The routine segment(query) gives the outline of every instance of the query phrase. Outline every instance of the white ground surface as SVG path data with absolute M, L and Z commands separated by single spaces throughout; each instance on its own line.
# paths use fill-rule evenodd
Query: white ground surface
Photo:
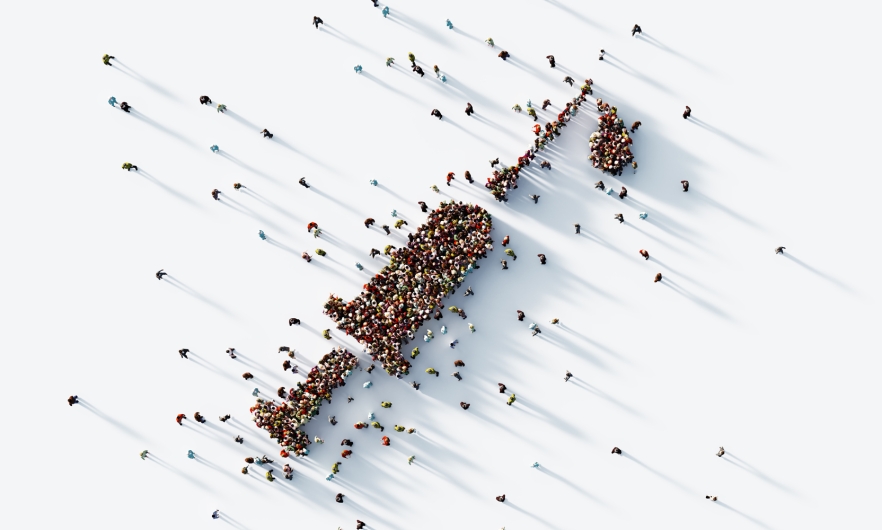
M 880 189 L 874 162 L 873 37 L 860 22 L 877 18 L 866 2 L 794 7 L 760 1 L 717 6 L 705 2 L 401 1 L 387 20 L 366 0 L 291 2 L 27 2 L 7 7 L 0 36 L 5 58 L 3 92 L 3 280 L 5 517 L 10 527 L 171 528 L 353 528 L 357 517 L 377 529 L 688 528 L 868 528 L 878 526 L 879 346 L 871 329 L 879 325 L 878 238 L 870 235 Z M 421 391 L 375 371 L 369 391 L 361 371 L 306 430 L 327 440 L 296 466 L 293 482 L 240 475 L 244 456 L 279 452 L 248 420 L 254 385 L 269 393 L 298 379 L 281 369 L 280 344 L 295 347 L 304 370 L 341 340 L 323 341 L 321 305 L 330 291 L 350 299 L 384 260 L 368 258 L 368 249 L 405 240 L 360 225 L 368 215 L 387 223 L 394 207 L 415 228 L 423 219 L 416 202 L 450 198 L 481 203 L 494 214 L 496 241 L 508 234 L 520 259 L 499 271 L 500 247 L 470 279 L 476 296 L 456 299 L 478 331 L 470 335 L 463 320 L 445 317 L 450 334 L 422 347 L 413 376 Z M 617 105 L 624 120 L 644 122 L 634 141 L 640 171 L 604 182 L 631 190 L 624 202 L 592 189 L 601 175 L 586 163 L 595 112 L 582 113 L 547 153 L 552 172 L 532 166 L 506 206 L 493 202 L 483 186 L 492 157 L 511 163 L 532 141 L 530 117 L 510 111 L 512 104 L 551 98 L 555 111 L 577 92 L 560 80 L 594 78 L 596 94 Z M 379 433 L 351 428 L 373 410 L 383 424 L 416 427 L 418 435 L 391 433 L 392 447 L 381 447 Z M 324 480 L 345 436 L 355 440 L 354 454 L 331 484 Z M 199 410 L 210 423 L 176 426 L 174 416 Z M 225 116 L 197 103 L 202 93 L 230 107 Z M 428 74 L 422 80 L 409 71 L 406 57 L 411 50 Z M 495 390 L 502 381 L 519 397 L 511 408 Z M 307 265 L 298 255 L 320 246 L 329 253 Z M 128 116 L 105 103 L 113 95 L 137 111 Z M 462 383 L 449 376 L 456 358 L 465 360 Z M 326 230 L 319 242 L 305 232 L 309 220 Z M 68 407 L 64 399 L 74 392 L 91 406 Z M 153 278 L 162 267 L 185 288 Z M 117 56 L 113 69 L 99 63 L 104 52 Z M 446 86 L 431 74 L 434 63 L 448 76 Z M 542 336 L 530 337 L 529 321 L 542 324 Z M 646 31 L 640 39 L 628 34 L 635 21 Z M 679 117 L 686 103 L 694 109 L 694 121 Z M 309 24 L 315 13 L 327 22 L 319 31 Z M 448 170 L 458 175 L 451 189 L 442 184 Z M 139 165 L 140 173 L 121 171 L 124 160 Z M 195 352 L 190 362 L 177 357 L 182 346 Z M 242 353 L 236 362 L 223 353 L 231 345 Z M 240 379 L 245 369 L 256 373 L 258 384 Z M 469 186 L 461 177 L 467 169 L 480 183 Z M 421 372 L 430 365 L 444 374 L 436 379 Z M 265 126 L 277 136 L 270 142 L 257 133 Z M 513 54 L 507 63 L 495 57 L 501 48 Z M 303 327 L 287 327 L 291 315 L 303 319 Z M 296 184 L 303 175 L 314 185 L 309 191 Z M 462 114 L 468 100 L 478 115 Z M 139 460 L 143 448 L 158 459 Z

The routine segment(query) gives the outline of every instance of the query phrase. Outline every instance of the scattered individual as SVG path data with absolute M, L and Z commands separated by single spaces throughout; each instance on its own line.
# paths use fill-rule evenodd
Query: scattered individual
M 775 249 L 775 254 L 784 254 L 784 249 L 785 251 L 786 247 L 780 246 Z
M 270 132 L 265 128 L 260 133 L 262 134 L 264 138 L 273 138 L 273 134 Z
M 320 24 L 324 24 L 322 19 L 320 17 L 316 16 L 314 16 L 313 19 L 313 23 L 315 26 L 317 30 L 319 25 Z
M 510 55 L 508 51 L 502 50 L 498 55 L 498 57 L 502 58 L 505 62 Z
M 575 229 L 575 234 L 580 234 L 580 231 L 581 227 L 579 223 L 575 223 L 574 225 Z
M 706 495 L 706 499 L 708 499 L 714 502 L 718 501 L 717 500 L 717 496 L 712 496 Z
M 541 265 L 545 265 L 546 263 L 546 255 L 541 253 L 536 255 L 539 257 L 540 263 Z
M 457 371 L 454 372 L 450 375 L 454 377 L 459 381 L 462 381 L 462 378 L 459 372 Z
M 620 199 L 624 199 L 627 195 L 627 188 L 623 186 L 622 186 L 621 190 L 619 194 Z
M 662 281 L 662 272 L 661 274 L 660 272 L 655 275 L 654 282 L 655 283 Z
M 204 105 L 211 104 L 212 102 L 210 98 L 208 96 L 204 95 L 199 97 L 200 104 Z
M 79 403 L 78 396 L 74 395 L 68 397 L 67 401 L 69 404 L 69 406 L 72 406 Z
M 689 186 L 689 181 L 687 180 L 683 180 L 682 179 L 681 184 L 683 188 L 683 192 L 688 192 Z
M 636 23 L 633 27 L 631 33 L 633 38 L 634 35 L 635 37 L 635 34 L 642 34 L 642 30 L 640 26 L 637 24 Z
M 185 348 L 179 350 L 179 354 L 181 358 L 188 359 L 188 354 L 190 351 L 189 349 Z
M 605 50 L 601 49 L 599 55 L 598 59 L 602 61 L 603 59 L 604 61 Z
M 540 197 L 540 196 L 536 194 L 532 194 L 527 197 L 535 202 L 534 203 L 534 204 L 538 204 L 538 200 Z
M 465 402 L 460 402 L 460 405 L 463 410 L 468 410 L 468 409 L 470 406 L 470 404 Z
M 633 123 L 631 127 L 629 131 L 633 133 L 637 131 L 642 124 L 639 120 L 634 122 Z
M 563 81 L 563 82 L 568 84 L 572 87 L 575 81 L 571 76 L 566 76 Z
M 127 103 L 128 102 L 123 101 L 120 105 L 120 109 L 127 113 L 130 113 L 130 109 L 134 108 Z
M 217 112 L 220 113 L 225 113 L 225 112 L 227 109 L 227 105 L 223 104 L 218 104 L 217 107 Z
M 471 104 L 472 103 L 467 103 L 466 109 L 465 110 L 465 114 L 466 112 L 467 116 L 471 116 L 472 113 L 474 113 L 474 110 Z
M 112 66 L 111 62 L 110 61 L 111 59 L 115 59 L 115 57 L 108 54 L 106 54 L 102 57 L 102 61 L 104 65 Z
M 213 189 L 211 193 L 211 197 L 212 196 L 214 200 L 219 201 L 219 195 L 223 192 L 221 192 L 217 189 Z
M 155 275 L 158 280 L 162 280 L 162 277 L 166 275 L 168 275 L 168 273 L 164 272 L 164 269 L 159 269 L 161 270 L 157 271 Z
M 149 453 L 149 451 L 147 450 L 143 450 L 140 454 L 140 458 L 144 461 L 147 457 Z
M 298 181 L 300 185 L 306 187 L 306 188 L 310 188 L 310 186 L 306 181 L 305 177 L 303 177 Z
M 616 447 L 614 447 L 611 453 L 614 454 L 622 454 L 622 452 L 620 448 Z
M 624 219 L 623 214 L 619 213 L 614 216 L 615 220 L 616 218 L 620 223 L 624 223 Z
M 549 62 L 551 68 L 555 68 L 556 64 L 555 59 L 553 55 L 552 55 L 545 56 Z
M 126 162 L 122 165 L 122 169 L 129 171 L 133 170 L 138 171 L 138 167 L 128 162 Z
M 519 321 L 523 321 L 525 317 L 525 315 L 523 311 L 519 310 L 517 310 L 517 317 Z
M 437 117 L 440 121 L 443 117 L 441 113 L 438 109 L 433 109 L 431 113 L 431 115 Z
M 688 106 L 686 106 L 684 111 L 683 114 L 683 118 L 686 119 L 690 117 L 691 115 L 691 108 Z
M 567 382 L 573 375 L 568 369 L 565 374 L 564 381 Z
M 604 181 L 597 181 L 599 182 L 595 183 L 595 189 L 599 189 L 598 188 L 602 191 L 605 190 L 605 186 L 603 182 Z
M 499 393 L 503 393 L 504 394 L 507 388 L 505 384 L 501 383 L 498 383 L 499 391 Z
M 498 502 L 505 502 L 506 495 L 505 497 L 504 493 L 503 495 L 495 497 Z
M 721 446 L 720 445 L 719 450 L 716 454 L 716 456 L 721 457 L 725 454 L 725 451 L 723 447 Z
M 212 519 L 218 519 L 220 518 L 219 511 L 220 510 L 215 510 L 212 514 Z
M 644 257 L 645 261 L 649 259 L 649 254 L 647 250 L 641 249 L 640 251 L 639 249 L 639 254 Z

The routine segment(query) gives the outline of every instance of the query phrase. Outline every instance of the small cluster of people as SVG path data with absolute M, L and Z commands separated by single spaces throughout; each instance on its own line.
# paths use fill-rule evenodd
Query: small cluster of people
M 390 263 L 371 279 L 360 295 L 348 303 L 332 294 L 324 306 L 324 313 L 337 323 L 337 328 L 356 338 L 371 355 L 373 360 L 381 362 L 387 373 L 399 377 L 409 374 L 410 364 L 400 352 L 402 341 L 414 340 L 414 334 L 424 322 L 433 318 L 442 319 L 442 297 L 452 294 L 469 273 L 478 267 L 477 260 L 486 256 L 486 250 L 492 250 L 491 230 L 492 222 L 490 214 L 480 206 L 451 201 L 441 203 L 439 208 L 429 214 L 427 222 L 408 235 L 409 243 L 404 248 L 386 247 L 386 254 L 390 256 Z M 458 309 L 459 317 L 466 318 L 465 311 Z
M 304 383 L 299 382 L 287 392 L 287 399 L 278 404 L 274 400 L 268 401 L 258 397 L 256 404 L 250 410 L 253 414 L 253 421 L 259 427 L 269 432 L 270 438 L 276 439 L 279 444 L 286 447 L 286 452 L 300 456 L 306 456 L 309 452 L 307 446 L 311 443 L 307 434 L 298 429 L 318 413 L 322 400 L 326 399 L 330 404 L 332 395 L 332 390 L 345 385 L 345 380 L 358 365 L 358 357 L 339 346 L 323 357 L 317 365 L 310 370 Z M 284 388 L 280 388 L 278 394 L 283 395 Z
M 524 167 L 529 166 L 537 153 L 544 150 L 548 144 L 561 135 L 561 130 L 577 113 L 580 105 L 586 100 L 585 95 L 592 93 L 593 80 L 587 79 L 581 89 L 581 93 L 571 101 L 566 103 L 564 109 L 557 115 L 557 119 L 546 123 L 544 128 L 538 124 L 533 126 L 533 131 L 536 136 L 534 143 L 524 154 L 517 159 L 517 165 L 495 169 L 499 162 L 498 158 L 489 162 L 494 169 L 492 177 L 488 178 L 485 186 L 498 202 L 507 202 L 507 192 L 512 189 L 517 189 L 518 172 Z M 529 114 L 537 119 L 536 114 L 531 102 L 527 103 Z M 552 102 L 546 99 L 542 106 L 544 111 Z M 551 165 L 546 161 L 541 164 L 542 168 L 551 169 Z M 515 105 L 516 110 L 520 109 L 520 105 Z
M 603 113 L 598 118 L 598 129 L 589 137 L 589 144 L 591 151 L 589 159 L 594 167 L 617 176 L 621 175 L 625 166 L 629 164 L 636 170 L 637 164 L 629 147 L 633 142 L 629 135 L 628 128 L 623 121 L 617 114 L 617 108 L 597 98 L 597 104 L 598 111 Z M 639 122 L 635 122 L 631 130 L 636 132 Z

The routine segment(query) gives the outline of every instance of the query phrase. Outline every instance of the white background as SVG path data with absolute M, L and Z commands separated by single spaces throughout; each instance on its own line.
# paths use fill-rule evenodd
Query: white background
M 840 2 L 835 6 L 747 1 L 726 5 L 703 2 L 449 1 L 392 3 L 388 20 L 367 0 L 311 2 L 27 2 L 5 7 L 0 36 L 3 52 L 3 279 L 5 516 L 10 527 L 173 528 L 353 528 L 357 517 L 373 528 L 775 528 L 870 528 L 878 525 L 879 347 L 870 332 L 879 322 L 878 238 L 869 236 L 880 189 L 875 163 L 874 36 L 867 2 Z M 476 296 L 449 301 L 466 309 L 468 321 L 444 316 L 451 333 L 425 345 L 406 382 L 383 375 L 357 372 L 305 430 L 328 441 L 298 461 L 292 482 L 239 474 L 245 456 L 277 455 L 279 448 L 249 423 L 250 390 L 289 387 L 300 377 L 282 371 L 278 345 L 290 345 L 304 371 L 341 339 L 322 340 L 322 303 L 331 291 L 350 300 L 385 261 L 368 257 L 369 248 L 405 242 L 403 231 L 364 230 L 364 217 L 391 224 L 393 207 L 415 228 L 424 218 L 415 202 L 448 199 L 477 202 L 493 213 L 496 242 L 508 234 L 520 259 L 499 271 L 500 246 L 469 280 Z M 545 154 L 552 171 L 529 167 L 507 205 L 494 202 L 483 185 L 495 156 L 511 165 L 533 140 L 531 119 L 510 106 L 550 98 L 555 112 L 578 91 L 560 82 L 567 75 L 595 80 L 595 95 L 616 105 L 626 122 L 642 120 L 633 148 L 641 168 L 618 179 L 600 175 L 585 160 L 596 113 L 587 106 Z M 416 427 L 415 436 L 391 432 L 392 446 L 382 448 L 378 431 L 351 428 L 373 410 L 383 424 Z M 598 179 L 631 192 L 623 202 L 593 189 Z M 176 426 L 174 416 L 199 410 L 210 421 Z M 230 107 L 226 116 L 197 103 L 203 93 Z M 410 71 L 406 53 L 413 52 L 427 74 L 422 80 Z M 320 246 L 329 253 L 307 265 L 298 255 Z M 350 461 L 338 458 L 344 436 L 356 441 Z M 511 408 L 495 388 L 500 381 L 519 397 Z M 105 103 L 113 95 L 136 110 L 129 116 Z M 465 360 L 462 383 L 451 377 L 453 359 Z M 318 242 L 305 229 L 312 220 L 325 230 Z M 338 459 L 344 463 L 333 483 L 323 479 Z M 163 267 L 183 288 L 153 277 Z M 89 407 L 66 405 L 69 394 L 78 394 Z M 118 57 L 112 68 L 100 64 L 104 52 Z M 434 63 L 448 77 L 446 86 L 431 73 Z M 526 326 L 533 320 L 544 332 L 533 339 Z M 231 345 L 242 353 L 235 362 L 223 353 Z M 457 172 L 453 187 L 442 185 L 447 171 Z M 122 172 L 125 160 L 139 165 L 141 172 Z M 314 14 L 326 20 L 319 31 L 309 25 Z M 194 352 L 189 362 L 177 356 L 183 346 Z M 646 33 L 629 36 L 636 21 Z M 680 118 L 688 103 L 695 119 Z M 478 114 L 462 114 L 468 100 Z M 422 373 L 433 365 L 442 377 Z

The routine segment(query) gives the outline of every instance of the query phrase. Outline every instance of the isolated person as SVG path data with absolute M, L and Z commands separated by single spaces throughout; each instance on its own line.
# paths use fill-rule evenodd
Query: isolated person
M 259 232 L 258 234 L 261 239 L 265 241 L 267 238 L 263 230 L 259 230 Z
M 541 253 L 536 255 L 539 257 L 540 263 L 541 265 L 545 265 L 546 263 L 546 258 L 545 254 Z
M 217 107 L 217 112 L 220 113 L 225 113 L 225 112 L 227 109 L 227 105 L 223 104 L 218 104 Z
M 387 17 L 390 12 L 390 8 L 387 6 L 385 6 L 381 13 L 384 17 L 385 18 Z
M 603 182 L 604 181 L 597 181 L 599 182 L 595 183 L 595 189 L 599 189 L 602 191 L 603 191 L 605 190 L 605 186 Z
M 721 446 L 720 445 L 719 450 L 716 454 L 716 456 L 721 457 L 725 454 L 725 451 L 723 447 Z
M 67 401 L 69 404 L 69 406 L 72 406 L 79 403 L 78 396 L 74 395 L 69 397 Z
M 143 450 L 140 454 L 141 459 L 144 460 L 146 459 L 149 454 L 149 451 L 147 450 Z
M 661 273 L 660 272 L 655 275 L 654 282 L 655 283 L 662 281 L 663 278 Z
M 525 317 L 525 316 L 524 312 L 520 310 L 516 310 L 517 313 L 517 317 L 519 321 L 523 321 Z
M 502 50 L 498 55 L 498 57 L 502 58 L 505 62 L 510 55 L 508 51 Z
M 306 188 L 310 188 L 310 186 L 306 181 L 305 177 L 303 177 L 298 181 L 300 185 L 305 187 Z
M 317 30 L 319 25 L 320 24 L 324 24 L 323 20 L 319 17 L 318 16 L 314 16 L 313 19 L 313 26 L 314 24 Z
M 631 127 L 630 130 L 631 134 L 632 133 L 636 132 L 642 124 L 639 120 L 634 122 L 633 123 Z
M 683 180 L 682 179 L 681 184 L 683 188 L 683 192 L 688 192 L 689 186 L 689 181 L 687 180 Z
M 623 186 L 622 186 L 621 190 L 619 194 L 620 199 L 624 199 L 627 195 L 627 188 Z
M 274 135 L 265 128 L 260 132 L 263 136 L 265 138 L 272 138 L 273 136 Z
M 567 370 L 564 379 L 564 381 L 566 382 L 574 375 L 568 370 Z
M 635 34 L 642 34 L 642 30 L 640 26 L 637 24 L 636 23 L 633 27 L 631 33 L 633 38 L 634 35 L 635 37 Z
M 204 96 L 200 96 L 199 100 L 201 105 L 207 105 L 212 103 L 211 99 L 206 95 L 202 95 Z
M 215 145 L 210 146 L 210 150 L 214 153 L 216 154 L 219 152 L 219 148 L 218 145 L 214 144 Z
M 179 353 L 180 357 L 184 359 L 188 359 L 188 354 L 190 351 L 189 349 L 185 348 L 181 349 L 180 348 Z
M 495 497 L 498 502 L 505 502 L 506 495 L 505 497 L 504 493 L 503 495 Z
M 622 452 L 620 448 L 616 447 L 614 447 L 611 452 L 613 454 L 622 454 Z
M 219 201 L 219 196 L 222 192 L 221 193 L 218 189 L 214 189 L 213 191 L 212 189 L 211 196 L 212 196 L 214 200 Z
M 440 121 L 443 117 L 441 113 L 438 109 L 434 109 L 431 111 L 431 115 L 437 117 Z
M 649 254 L 647 250 L 641 249 L 640 251 L 639 249 L 639 254 L 645 258 L 645 260 L 648 260 L 649 258 Z
M 604 61 L 605 50 L 601 49 L 599 55 L 598 59 L 602 61 L 603 59 Z
M 623 214 L 619 213 L 614 216 L 614 219 L 616 219 L 621 223 L 619 224 L 624 223 L 624 219 Z
M 575 81 L 571 76 L 566 76 L 563 81 L 565 83 L 567 83 L 572 87 Z
M 465 402 L 460 402 L 460 405 L 463 410 L 468 410 L 468 409 L 470 406 L 470 404 Z
M 288 320 L 289 326 L 297 325 L 300 325 L 301 322 L 300 319 L 291 317 L 293 318 L 289 318 L 289 322 Z
M 248 189 L 240 183 L 238 183 L 238 182 L 233 184 L 234 189 L 238 190 L 243 189 Z
M 466 105 L 465 113 L 468 115 L 466 116 L 471 116 L 472 113 L 474 113 L 474 110 L 471 103 L 467 102 L 467 107 Z
M 775 249 L 775 254 L 784 254 L 784 252 L 783 252 L 786 248 L 787 247 L 780 246 Z
M 106 54 L 102 57 L 102 61 L 104 65 L 112 66 L 110 60 L 115 58 L 114 56 L 107 54 Z
M 575 229 L 575 234 L 580 234 L 581 225 L 579 223 L 575 223 L 574 225 Z
M 716 497 L 718 496 L 712 496 L 706 495 L 706 499 L 710 500 L 714 502 L 716 502 L 718 498 Z
M 385 63 L 387 67 L 391 67 L 394 63 L 394 61 L 395 59 L 391 57 L 387 57 L 386 62 L 387 63 Z
M 168 275 L 168 273 L 164 272 L 164 269 L 159 269 L 161 270 L 157 271 L 155 275 L 158 280 L 162 280 L 162 277 L 166 275 Z
M 556 64 L 555 59 L 553 55 L 550 55 L 546 56 L 546 58 L 549 62 L 551 68 L 555 68 L 556 66 Z
M 446 21 L 446 25 L 448 28 L 449 29 L 453 29 L 453 25 L 451 21 L 448 18 Z
M 686 106 L 684 111 L 683 114 L 683 118 L 686 119 L 690 117 L 691 115 L 691 108 L 688 106 Z
M 302 259 L 306 260 L 308 263 L 311 262 L 311 257 L 305 250 L 301 255 Z
M 220 517 L 219 510 L 215 510 L 212 514 L 212 519 L 219 519 Z
M 538 200 L 540 197 L 541 196 L 536 194 L 532 194 L 528 196 L 528 198 L 534 201 L 534 204 L 538 204 Z
M 122 169 L 129 171 L 133 170 L 138 171 L 138 166 L 132 164 L 128 162 L 126 162 L 122 164 Z

